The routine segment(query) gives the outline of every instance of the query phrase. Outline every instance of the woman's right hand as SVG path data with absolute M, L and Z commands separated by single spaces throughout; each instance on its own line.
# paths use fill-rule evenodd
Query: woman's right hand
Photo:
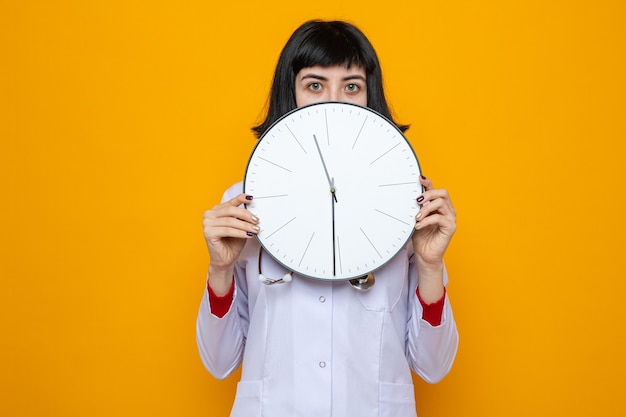
M 204 213 L 203 221 L 204 235 L 210 255 L 209 276 L 209 284 L 216 293 L 227 292 L 231 285 L 234 265 L 242 250 L 247 239 L 251 238 L 260 230 L 257 224 L 259 220 L 249 211 L 239 206 L 246 203 L 250 203 L 252 196 L 241 194 L 232 199 L 214 207 Z

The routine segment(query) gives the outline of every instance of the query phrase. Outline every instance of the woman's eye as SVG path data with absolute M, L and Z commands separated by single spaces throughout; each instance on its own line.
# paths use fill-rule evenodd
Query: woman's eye
M 355 84 L 348 84 L 346 87 L 346 91 L 351 92 L 355 92 L 359 91 L 360 88 L 359 85 Z
M 316 82 L 309 84 L 308 88 L 314 91 L 318 91 L 321 90 L 322 86 L 320 83 Z

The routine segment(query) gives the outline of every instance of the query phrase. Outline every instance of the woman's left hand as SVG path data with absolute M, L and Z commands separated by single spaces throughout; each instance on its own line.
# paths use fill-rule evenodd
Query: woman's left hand
M 416 217 L 417 222 L 412 238 L 413 245 L 418 262 L 422 268 L 440 268 L 443 263 L 443 257 L 456 229 L 456 211 L 453 206 L 447 191 L 443 189 L 436 189 L 430 180 L 422 176 L 419 180 L 426 190 L 417 200 L 422 206 Z

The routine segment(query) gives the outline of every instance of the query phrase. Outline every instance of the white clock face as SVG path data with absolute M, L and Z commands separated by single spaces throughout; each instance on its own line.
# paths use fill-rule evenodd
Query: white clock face
M 259 217 L 261 230 L 256 237 L 269 254 L 286 268 L 307 277 L 326 280 L 345 280 L 363 276 L 383 266 L 406 244 L 413 231 L 419 206 L 415 199 L 422 193 L 419 163 L 412 148 L 399 129 L 384 117 L 369 109 L 349 103 L 325 102 L 296 109 L 281 118 L 261 137 L 250 158 L 245 174 L 244 191 L 254 197 L 247 208 Z

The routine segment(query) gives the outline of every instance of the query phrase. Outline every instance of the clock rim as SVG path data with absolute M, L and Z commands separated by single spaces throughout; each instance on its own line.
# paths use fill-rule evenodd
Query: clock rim
M 422 171 L 419 159 L 412 144 L 397 125 L 387 117 L 379 112 L 368 107 L 353 103 L 336 101 L 325 101 L 310 104 L 290 110 L 270 125 L 270 127 L 264 131 L 251 151 L 246 164 L 242 186 L 244 194 L 246 191 L 246 180 L 252 159 L 257 149 L 261 144 L 264 138 L 271 132 L 274 127 L 293 114 L 312 107 L 331 105 L 344 105 L 351 106 L 373 113 L 381 118 L 394 128 L 406 142 L 408 144 L 417 164 L 418 175 L 421 175 Z M 392 256 L 383 263 L 372 269 L 366 270 L 364 274 L 360 273 L 354 276 L 338 278 L 326 278 L 309 275 L 293 270 L 282 262 L 269 251 L 259 236 L 255 234 L 255 239 L 263 250 L 277 263 L 293 274 L 318 281 L 329 282 L 345 282 L 357 278 L 363 277 L 378 271 L 389 263 L 398 255 L 411 239 L 414 230 L 403 243 L 399 247 Z M 422 192 L 424 192 L 424 186 L 419 183 Z M 244 207 L 249 210 L 248 204 L 244 204 Z

